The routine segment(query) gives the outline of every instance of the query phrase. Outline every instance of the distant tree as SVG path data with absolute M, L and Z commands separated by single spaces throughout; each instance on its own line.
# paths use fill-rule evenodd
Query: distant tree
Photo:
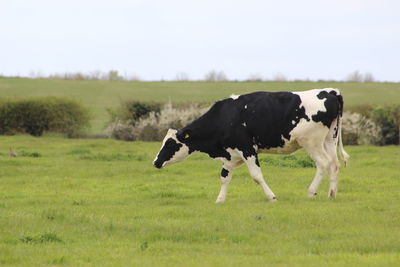
M 32 70 L 31 72 L 30 70 L 29 77 L 34 79 L 39 78 L 44 78 L 45 76 L 40 70 L 36 71 L 36 72 Z
M 215 71 L 211 71 L 209 72 L 205 75 L 204 80 L 207 81 L 215 82 L 216 80 L 217 72 Z
M 363 75 L 357 70 L 353 72 L 348 75 L 346 80 L 350 82 L 362 82 L 363 80 Z
M 52 73 L 54 74 L 49 74 L 48 78 L 51 79 L 64 79 L 65 77 L 65 75 L 58 73 Z
M 274 75 L 273 80 L 273 81 L 282 82 L 287 81 L 287 79 L 285 75 L 281 73 L 278 73 Z
M 92 71 L 89 75 L 90 79 L 95 80 L 100 80 L 102 76 L 102 72 L 99 70 L 94 70 L 96 71 Z
M 178 72 L 176 75 L 175 80 L 178 81 L 189 81 L 189 77 L 187 73 L 183 72 Z
M 138 75 L 134 74 L 130 76 L 129 80 L 132 81 L 141 81 L 141 77 Z
M 374 82 L 375 80 L 375 79 L 372 73 L 368 72 L 364 74 L 364 78 L 363 81 L 366 82 Z
M 116 81 L 120 81 L 124 79 L 123 78 L 121 75 L 120 76 L 117 70 L 110 70 L 108 74 L 108 80 Z
M 70 77 L 70 79 L 75 80 L 88 80 L 88 76 L 87 76 L 84 74 L 80 72 L 75 72 L 77 73 L 72 73 Z
M 263 77 L 259 74 L 257 73 L 253 73 L 252 75 L 251 73 L 247 79 L 247 81 L 258 82 L 259 82 L 263 81 Z
M 205 75 L 205 76 L 204 80 L 207 81 L 212 82 L 216 82 L 227 81 L 228 79 L 226 75 L 223 71 L 217 71 L 213 70 L 209 72 Z
M 33 79 L 34 78 L 36 78 L 36 74 L 35 71 L 31 70 L 29 73 L 29 77 Z

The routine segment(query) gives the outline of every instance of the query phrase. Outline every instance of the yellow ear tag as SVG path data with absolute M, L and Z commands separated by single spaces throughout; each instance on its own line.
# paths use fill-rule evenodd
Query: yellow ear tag
M 184 137 L 185 139 L 189 138 L 189 134 L 187 132 Z

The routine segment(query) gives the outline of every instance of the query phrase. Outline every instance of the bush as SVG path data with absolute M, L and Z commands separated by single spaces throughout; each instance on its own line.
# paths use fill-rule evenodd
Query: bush
M 347 111 L 343 113 L 342 124 L 342 129 L 343 143 L 346 145 L 363 145 L 378 144 L 381 139 L 381 131 L 380 127 L 375 124 L 372 120 L 358 113 L 352 113 Z
M 128 116 L 124 115 L 126 111 L 119 114 L 120 115 L 114 114 L 114 118 L 125 118 L 125 120 L 118 119 L 110 124 L 106 131 L 108 136 L 118 139 L 130 141 L 134 140 L 149 141 L 161 141 L 169 128 L 180 128 L 186 125 L 204 113 L 206 109 L 202 108 L 203 104 L 187 103 L 173 104 L 169 102 L 161 108 L 159 108 L 155 105 L 150 108 L 154 111 L 146 112 L 150 109 L 145 109 L 142 107 L 146 107 L 146 103 L 140 103 L 140 108 L 131 109 L 132 113 Z
M 114 139 L 121 140 L 129 141 L 133 141 L 135 140 L 135 136 L 133 134 L 133 126 L 129 124 L 125 124 L 119 120 L 115 122 L 110 124 L 107 130 L 108 132 L 108 136 Z
M 354 113 L 357 113 L 361 115 L 360 119 L 363 118 L 371 121 L 378 127 L 380 131 L 378 139 L 372 144 L 383 145 L 400 144 L 399 136 L 400 132 L 400 104 L 395 104 L 379 106 L 374 106 L 367 104 L 351 106 L 346 109 Z
M 116 109 L 109 109 L 107 110 L 110 116 L 113 123 L 120 121 L 126 124 L 134 125 L 136 121 L 147 116 L 152 112 L 159 113 L 162 105 L 162 103 L 156 102 L 143 102 L 135 100 L 129 100 L 122 102 L 120 107 Z
M 49 97 L 44 98 L 22 99 L 0 99 L 0 134 L 6 134 L 27 133 L 36 136 L 41 136 L 45 131 L 61 133 L 71 137 L 75 137 L 79 135 L 83 129 L 89 125 L 89 118 L 88 111 L 77 102 L 69 99 Z
M 381 127 L 382 138 L 379 144 L 381 145 L 400 144 L 400 105 L 394 105 L 379 106 L 375 108 L 372 113 L 372 120 L 376 123 Z

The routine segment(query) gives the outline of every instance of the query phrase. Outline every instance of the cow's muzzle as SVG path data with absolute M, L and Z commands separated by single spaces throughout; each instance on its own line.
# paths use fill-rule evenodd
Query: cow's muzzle
M 155 168 L 160 169 L 163 167 L 163 164 L 162 164 L 158 162 L 156 160 L 153 164 Z

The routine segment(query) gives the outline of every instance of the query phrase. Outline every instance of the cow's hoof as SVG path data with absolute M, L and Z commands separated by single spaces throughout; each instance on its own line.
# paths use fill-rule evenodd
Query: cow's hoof
M 309 192 L 308 195 L 309 198 L 315 198 L 317 195 L 317 193 L 315 192 Z
M 217 199 L 215 202 L 216 204 L 220 203 L 224 203 L 225 200 L 221 199 Z
M 337 198 L 336 197 L 336 191 L 334 190 L 330 190 L 329 193 L 328 198 L 333 199 Z
M 278 199 L 274 196 L 274 197 L 268 200 L 271 202 L 276 202 L 277 200 Z

